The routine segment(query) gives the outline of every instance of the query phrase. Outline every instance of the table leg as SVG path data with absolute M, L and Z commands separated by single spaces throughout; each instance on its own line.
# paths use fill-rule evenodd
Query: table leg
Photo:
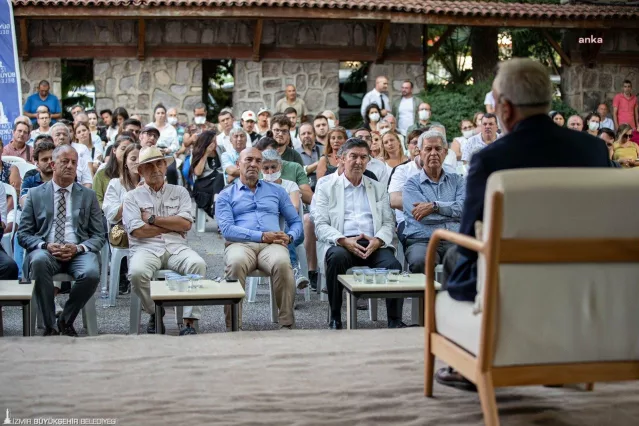
M 22 308 L 23 320 L 23 336 L 27 337 L 32 335 L 31 334 L 31 315 L 30 308 L 31 310 L 30 302 L 23 302 Z
M 350 304 L 349 323 L 347 325 L 348 329 L 357 329 L 357 296 L 351 294 L 349 298 L 350 302 Z
M 231 328 L 232 332 L 236 332 L 239 331 L 239 302 L 236 302 L 231 304 L 231 323 L 232 321 Z
M 163 317 L 162 316 L 162 304 L 157 302 L 155 304 L 155 308 L 156 334 L 162 334 Z
M 419 297 L 419 310 L 418 308 L 419 316 L 419 322 L 418 322 L 420 326 L 424 327 L 425 323 L 425 299 L 423 295 Z

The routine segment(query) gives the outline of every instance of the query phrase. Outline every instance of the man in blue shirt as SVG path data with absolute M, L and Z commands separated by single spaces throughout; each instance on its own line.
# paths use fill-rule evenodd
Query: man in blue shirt
M 288 246 L 292 241 L 301 239 L 303 232 L 302 222 L 286 191 L 279 185 L 259 180 L 262 158 L 261 152 L 253 147 L 241 151 L 238 163 L 241 175 L 232 184 L 220 193 L 216 203 L 216 213 L 218 224 L 225 239 L 225 274 L 227 280 L 239 280 L 243 288 L 247 274 L 258 269 L 269 275 L 279 313 L 279 323 L 281 328 L 292 328 L 294 324 L 294 315 L 295 281 L 289 257 Z M 225 310 L 227 328 L 231 326 L 230 307 L 226 305 Z M 288 226 L 288 233 L 282 232 L 281 216 Z
M 48 81 L 42 80 L 38 86 L 38 91 L 28 97 L 23 109 L 25 115 L 30 118 L 34 127 L 37 123 L 37 108 L 43 105 L 47 107 L 51 115 L 51 125 L 55 124 L 56 120 L 61 118 L 61 107 L 59 99 L 54 95 L 49 93 L 50 85 Z
M 455 232 L 459 231 L 462 208 L 465 197 L 465 183 L 463 177 L 457 174 L 444 172 L 443 164 L 448 152 L 448 146 L 444 135 L 440 131 L 431 130 L 420 135 L 421 149 L 420 154 L 422 170 L 407 180 L 402 192 L 403 208 L 405 220 L 405 228 L 403 232 L 405 239 L 405 254 L 411 273 L 424 273 L 426 250 L 432 233 L 437 229 L 447 229 Z M 446 251 L 453 244 L 441 241 L 437 249 L 437 263 L 441 263 Z

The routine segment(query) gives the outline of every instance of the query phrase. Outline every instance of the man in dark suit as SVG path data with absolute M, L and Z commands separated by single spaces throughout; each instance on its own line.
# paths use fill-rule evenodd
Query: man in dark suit
M 493 94 L 496 101 L 496 112 L 501 128 L 506 135 L 473 155 L 467 179 L 466 195 L 460 226 L 460 233 L 475 237 L 475 222 L 483 220 L 484 200 L 487 181 L 492 173 L 500 170 L 522 168 L 565 167 L 609 167 L 607 147 L 602 140 L 585 133 L 557 126 L 548 115 L 552 97 L 552 85 L 547 70 L 539 63 L 527 58 L 519 58 L 501 63 L 493 85 Z M 444 262 L 444 274 L 448 292 L 453 299 L 464 301 L 474 301 L 477 294 L 477 253 L 461 247 L 453 247 L 447 252 Z M 436 380 L 441 384 L 467 389 L 474 386 L 449 367 L 436 372 Z
M 77 336 L 73 326 L 74 321 L 80 311 L 95 292 L 100 278 L 99 253 L 105 242 L 102 210 L 93 191 L 75 183 L 78 155 L 74 148 L 68 145 L 61 145 L 53 151 L 53 175 L 52 180 L 30 190 L 27 196 L 18 233 L 18 242 L 29 254 L 29 267 L 31 278 L 35 280 L 34 291 L 42 316 L 45 327 L 45 335 L 63 334 L 70 336 Z M 64 272 L 74 277 L 75 283 L 70 291 L 69 298 L 58 320 L 57 331 L 54 326 L 55 320 L 53 275 Z

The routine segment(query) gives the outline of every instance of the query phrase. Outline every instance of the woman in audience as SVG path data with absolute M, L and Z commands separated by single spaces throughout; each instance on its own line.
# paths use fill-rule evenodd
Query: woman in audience
M 224 177 L 221 165 L 221 152 L 217 145 L 216 138 L 216 133 L 213 131 L 205 131 L 199 135 L 195 143 L 191 160 L 191 166 L 189 172 L 189 177 L 194 180 L 193 191 L 193 196 L 196 202 L 198 208 L 203 209 L 212 219 L 215 214 L 215 200 L 217 196 L 225 186 Z
M 96 172 L 103 159 L 103 147 L 93 144 L 92 137 L 88 122 L 77 122 L 74 126 L 74 133 L 77 143 L 87 146 L 90 156 L 89 168 L 93 177 Z
M 382 143 L 382 135 L 377 131 L 371 131 L 371 157 L 379 159 L 383 161 L 384 153 Z
M 384 161 L 387 167 L 389 177 L 395 167 L 410 160 L 405 154 L 398 136 L 395 132 L 389 131 L 382 136 L 382 144 L 384 151 Z
M 558 125 L 561 127 L 564 127 L 566 121 L 564 115 L 560 112 L 555 111 L 550 114 L 550 118 Z
M 408 152 L 409 156 L 412 159 L 419 155 L 420 149 L 419 151 L 418 142 L 419 137 L 424 131 L 424 129 L 417 129 L 408 133 L 407 138 Z
M 111 179 L 105 193 L 102 208 L 110 227 L 121 222 L 124 198 L 126 193 L 136 188 L 140 182 L 140 178 L 137 172 L 133 172 L 133 167 L 137 162 L 139 153 L 141 146 L 135 143 L 127 143 L 125 148 L 122 151 L 121 159 L 122 163 L 121 169 L 118 177 Z M 124 146 L 121 141 L 116 153 Z
M 115 137 L 124 130 L 123 127 L 123 122 L 129 119 L 129 115 L 126 109 L 122 107 L 119 107 L 114 110 L 113 115 L 112 127 L 116 128 L 117 130 L 110 140 L 111 142 L 115 141 Z
M 585 131 L 592 136 L 596 137 L 598 136 L 601 119 L 597 113 L 590 113 L 586 116 L 584 130 Z
M 475 123 L 474 134 L 477 134 L 481 132 L 481 123 L 484 116 L 484 112 L 478 112 L 474 114 L 473 121 Z
M 320 159 L 316 171 L 316 175 L 318 180 L 322 177 L 336 171 L 338 166 L 337 153 L 340 147 L 344 144 L 348 137 L 344 128 L 342 127 L 336 127 L 328 132 L 328 143 L 325 148 L 324 154 Z
M 472 137 L 475 133 L 475 127 L 474 123 L 470 120 L 462 119 L 460 123 L 460 129 L 462 133 L 462 136 L 453 139 L 450 148 L 455 152 L 458 161 L 461 161 L 462 154 L 462 150 L 470 137 Z
M 627 124 L 623 124 L 619 126 L 616 140 L 614 144 L 614 149 L 613 160 L 619 162 L 622 167 L 629 168 L 634 167 L 638 165 L 639 151 L 639 145 L 630 140 L 633 132 L 631 127 Z
M 158 104 L 154 109 L 154 122 L 150 126 L 154 127 L 160 131 L 160 137 L 155 145 L 160 148 L 165 155 L 171 155 L 176 152 L 179 148 L 177 131 L 174 126 L 173 126 L 167 122 L 166 108 L 162 104 Z
M 133 144 L 135 140 L 133 135 L 129 132 L 124 132 L 117 137 L 113 145 L 110 146 L 111 152 L 105 167 L 97 171 L 93 178 L 93 186 L 92 188 L 95 192 L 100 206 L 102 206 L 107 188 L 111 180 L 114 179 L 119 178 L 123 169 L 124 154 L 126 149 L 129 145 Z
M 367 108 L 365 112 L 364 123 L 363 127 L 370 131 L 374 131 L 378 130 L 377 125 L 381 119 L 381 115 L 379 106 L 375 103 L 370 103 Z
M 88 118 L 88 122 L 91 134 L 95 136 L 99 137 L 104 146 L 108 142 L 106 132 L 106 128 L 102 127 L 103 126 L 98 126 L 98 122 L 99 118 L 97 112 L 94 110 L 90 110 L 86 112 Z
M 19 195 L 21 190 L 22 180 L 18 168 L 12 164 L 2 161 L 2 152 L 4 144 L 0 137 L 0 182 L 11 185 L 16 191 L 16 195 Z M 11 213 L 14 209 L 14 205 L 17 205 L 18 200 L 14 200 L 11 196 L 7 195 L 6 202 L 7 212 Z M 11 232 L 12 228 L 8 222 L 4 232 Z

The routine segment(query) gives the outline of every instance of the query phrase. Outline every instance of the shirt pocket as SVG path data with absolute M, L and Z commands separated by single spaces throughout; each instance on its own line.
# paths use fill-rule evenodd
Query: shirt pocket
M 173 216 L 177 215 L 180 209 L 180 202 L 179 197 L 174 197 L 164 202 L 164 209 L 167 217 L 168 216 Z
M 155 209 L 153 204 L 149 202 L 141 202 L 137 205 L 139 205 L 140 210 L 151 214 L 155 214 Z

